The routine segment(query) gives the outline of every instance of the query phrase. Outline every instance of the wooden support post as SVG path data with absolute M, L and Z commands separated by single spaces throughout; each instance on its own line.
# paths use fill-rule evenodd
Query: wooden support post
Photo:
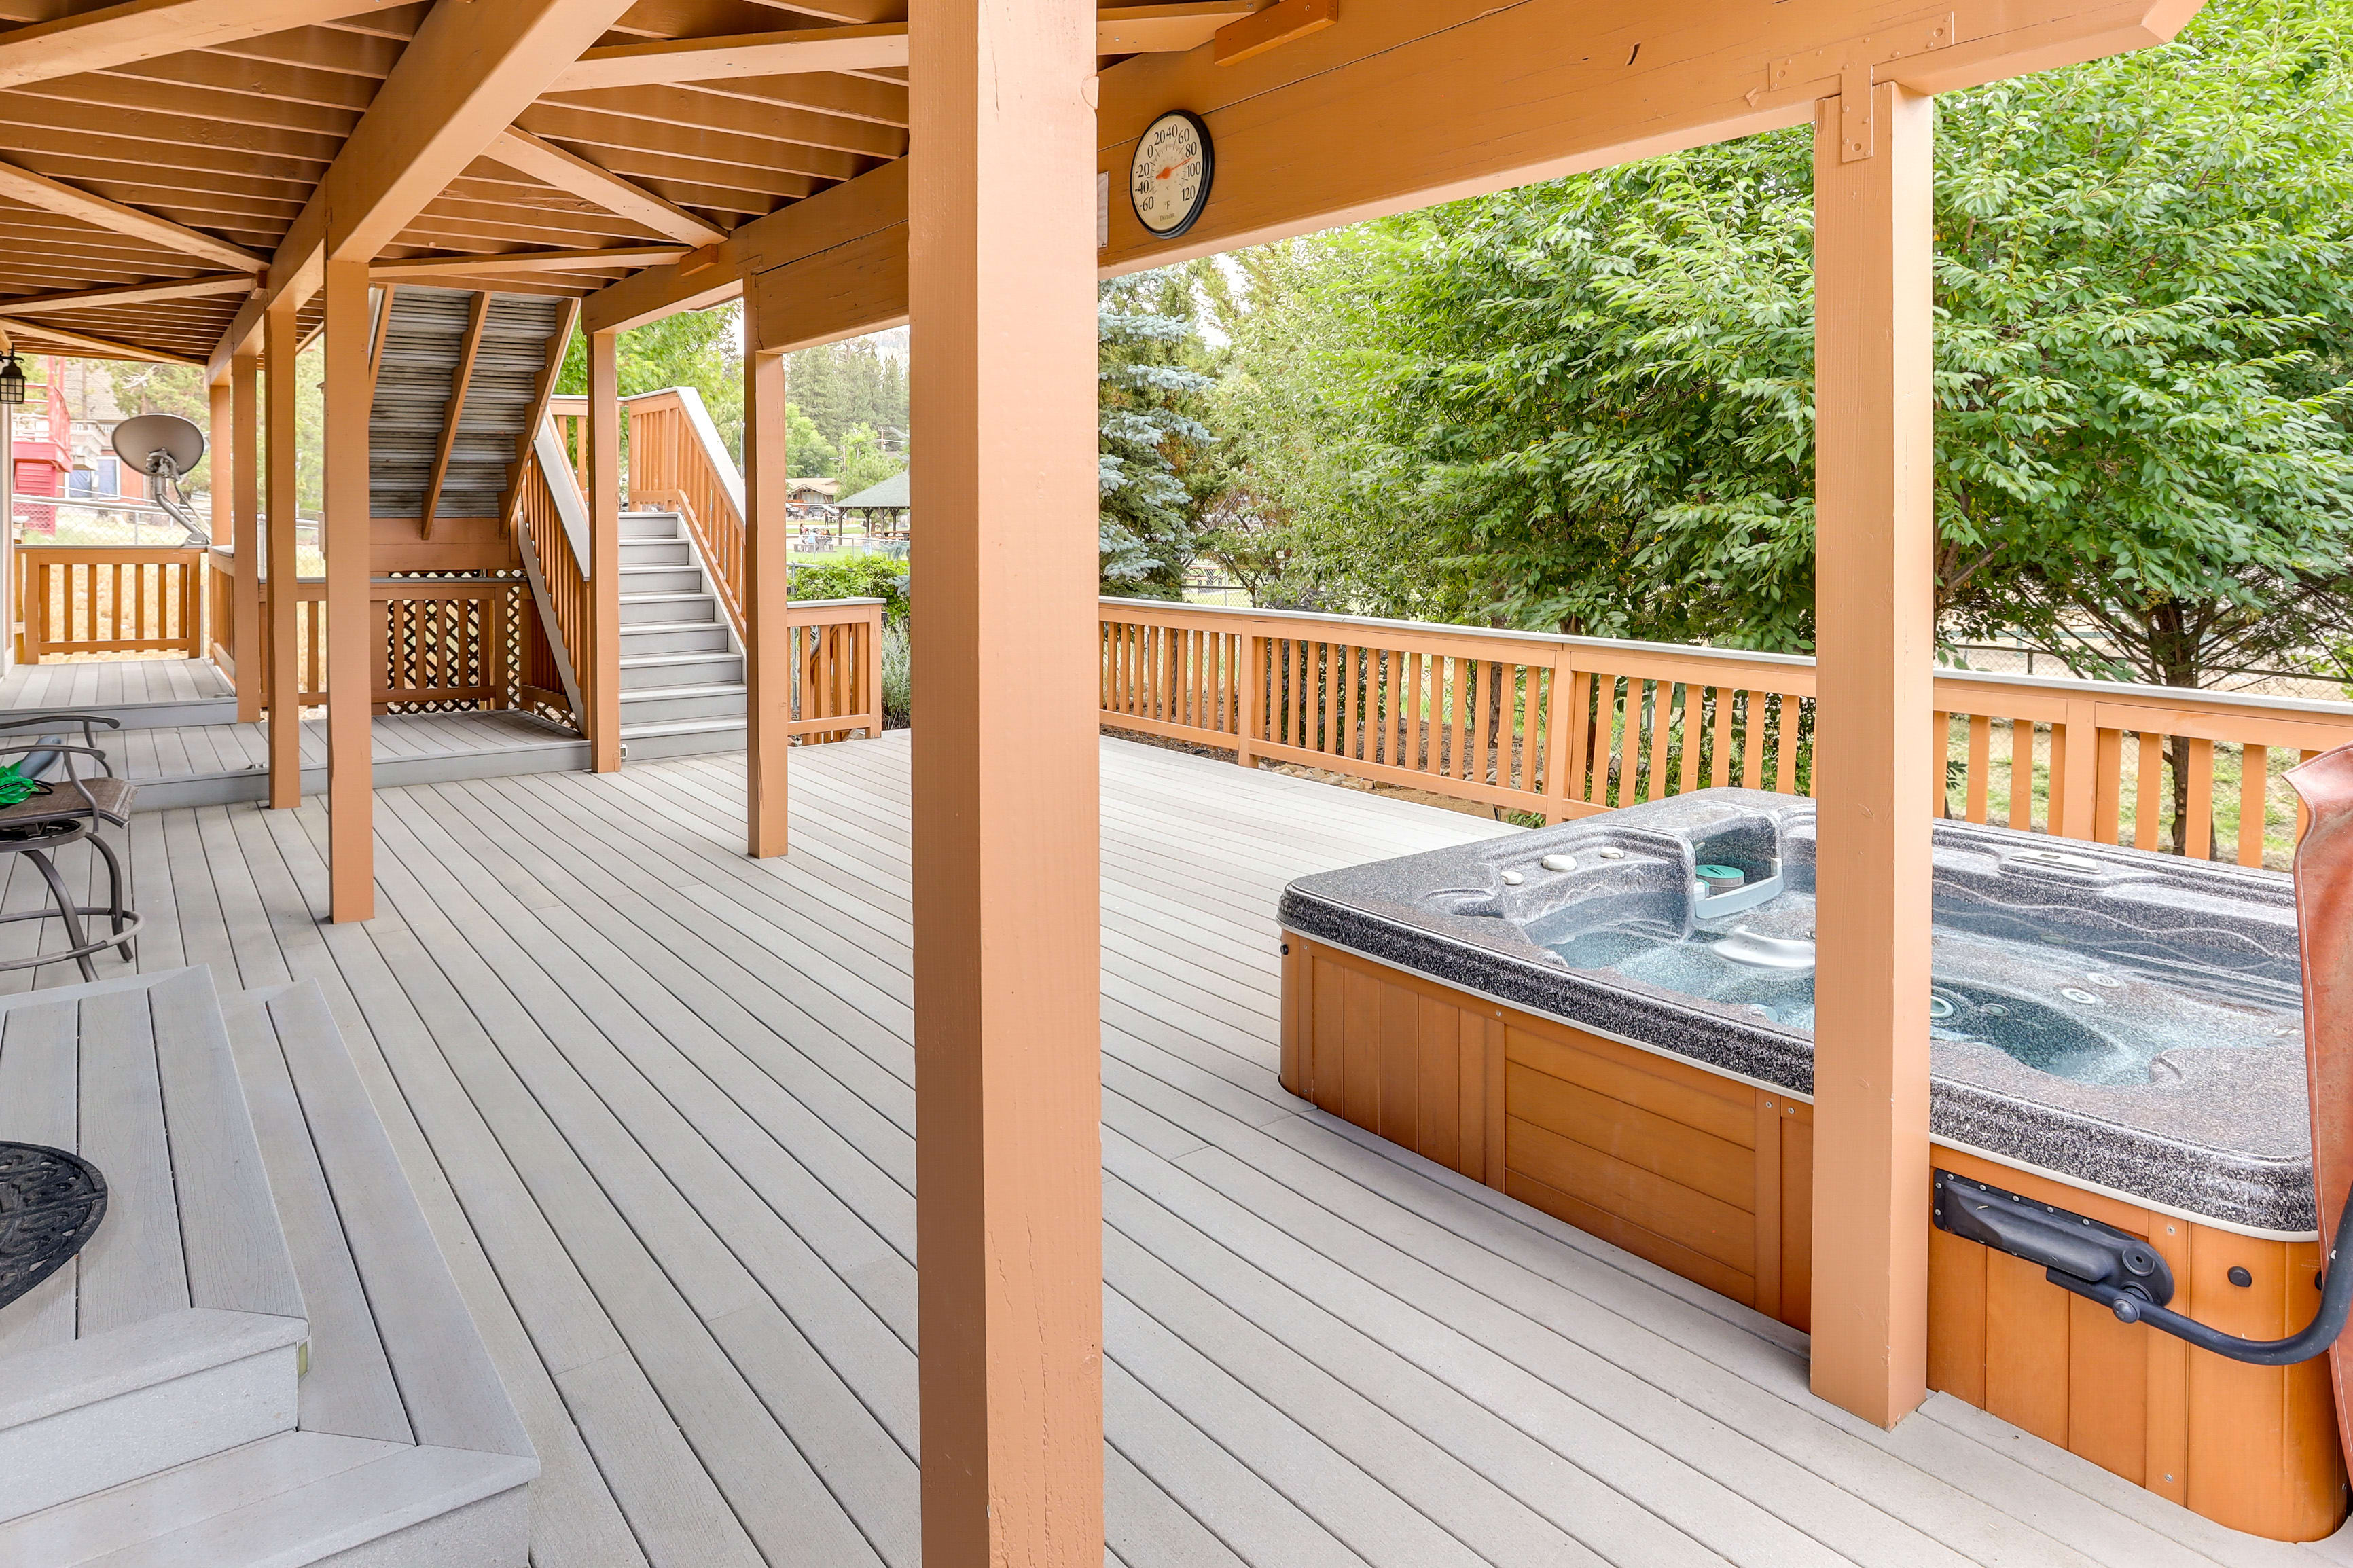
M 372 567 L 369 480 L 370 410 L 372 402 L 368 269 L 365 261 L 328 260 L 325 264 L 325 418 L 324 468 L 328 700 L 331 918 L 338 922 L 369 920 L 375 914 L 371 731 L 375 670 L 384 655 L 370 595 Z
M 914 475 L 923 591 L 913 626 L 921 682 L 913 771 L 923 1559 L 927 1568 L 1095 1568 L 1103 1561 L 1095 420 L 1094 8 L 1087 0 L 914 0 L 911 16 L 911 136 L 928 152 L 911 167 L 912 420 L 925 458 Z
M 234 549 L 237 534 L 232 497 L 237 466 L 234 394 L 231 379 L 225 367 L 224 374 L 207 384 L 210 531 L 211 542 L 214 548 Z M 228 626 L 212 626 L 201 636 L 195 631 L 204 611 L 215 602 L 212 565 L 207 558 L 191 574 L 198 586 L 196 596 L 199 619 L 185 623 L 195 645 L 193 657 L 208 657 L 213 642 L 230 643 L 234 635 Z
M 237 661 L 235 679 L 238 723 L 259 722 L 268 672 L 263 659 L 259 606 L 260 559 L 265 549 L 259 525 L 260 427 L 259 355 L 240 353 L 231 357 L 229 376 L 234 413 L 233 455 L 236 463 L 229 490 L 236 549 L 233 569 L 230 636 L 219 637 Z M 222 492 L 216 474 L 215 504 L 216 519 Z
M 269 706 L 269 805 L 273 810 L 298 807 L 301 796 L 300 730 L 301 706 L 298 662 L 296 530 L 298 518 L 297 461 L 297 322 L 295 307 L 290 302 L 271 308 L 264 316 L 264 352 L 266 373 L 268 576 L 269 589 L 268 674 L 264 679 Z
M 1858 154 L 1855 107 L 1830 98 L 1818 105 L 1816 141 L 1818 723 L 1814 774 L 1820 805 L 1817 941 L 1841 958 L 1817 988 L 1812 1383 L 1816 1394 L 1888 1428 L 1925 1398 L 1928 1216 L 1928 1005 L 1931 931 L 1930 714 L 1933 708 L 1931 278 L 1932 100 L 1894 85 L 1870 86 L 1872 133 Z
M 787 772 L 794 680 L 786 618 L 788 596 L 787 447 L 786 356 L 758 348 L 754 313 L 747 311 L 744 425 L 745 521 L 744 609 L 747 698 L 747 849 L 754 858 L 782 855 L 787 851 Z
M 601 331 L 589 334 L 586 438 L 590 525 L 591 656 L 588 702 L 591 712 L 590 736 L 593 770 L 601 773 L 618 770 L 622 758 L 619 727 L 619 407 L 617 400 L 617 332 Z

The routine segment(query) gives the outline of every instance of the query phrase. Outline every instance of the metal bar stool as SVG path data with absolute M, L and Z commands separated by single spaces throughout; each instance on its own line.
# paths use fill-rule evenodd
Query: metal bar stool
M 108 822 L 126 829 L 136 786 L 113 773 L 110 759 L 96 743 L 97 728 L 120 729 L 120 721 L 104 716 L 77 713 L 48 713 L 0 721 L 0 735 L 28 731 L 45 731 L 38 740 L 0 746 L 0 763 L 21 756 L 18 771 L 40 784 L 41 793 L 0 810 L 0 856 L 26 854 L 41 873 L 51 895 L 52 907 L 0 914 L 0 923 L 56 919 L 62 922 L 69 944 L 66 950 L 0 961 L 0 972 L 73 960 L 85 979 L 97 978 L 90 956 L 111 946 L 135 963 L 135 938 L 142 921 L 132 905 L 125 868 L 101 830 Z M 56 850 L 87 839 L 109 869 L 108 902 L 101 906 L 82 906 L 71 896 L 53 860 Z M 75 744 L 49 731 L 79 726 L 84 743 Z M 92 936 L 84 921 L 101 917 L 107 921 L 107 934 Z M 64 777 L 52 780 L 43 777 L 63 763 Z

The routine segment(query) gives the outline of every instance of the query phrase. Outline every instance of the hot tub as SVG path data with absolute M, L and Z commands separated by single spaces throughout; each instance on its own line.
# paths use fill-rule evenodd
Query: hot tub
M 1285 890 L 1284 1082 L 1295 1094 L 1800 1329 L 1810 1324 L 1811 1036 L 1815 984 L 1836 984 L 1837 960 L 1813 945 L 1814 808 L 1809 800 L 1719 788 L 1546 829 L 1301 879 Z M 2280 1337 L 2312 1317 L 2317 1264 L 2294 894 L 2284 875 L 1943 821 L 1935 829 L 1931 1126 L 1936 1166 L 2141 1236 L 2173 1266 L 2188 1311 L 2242 1335 Z M 2017 1259 L 1938 1231 L 1932 1240 L 1931 1383 L 2226 1523 L 2287 1540 L 2326 1535 L 2344 1518 L 2344 1475 L 2324 1363 L 2251 1367 L 2112 1320 Z

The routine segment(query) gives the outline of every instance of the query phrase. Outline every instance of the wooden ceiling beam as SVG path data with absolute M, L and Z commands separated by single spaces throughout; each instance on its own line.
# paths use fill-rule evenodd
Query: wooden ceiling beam
M 320 286 L 326 258 L 370 260 L 491 145 L 555 76 L 627 8 L 627 0 L 498 0 L 496 5 L 434 6 L 272 258 L 268 285 L 272 299 L 290 289 L 306 297 Z
M 650 245 L 578 249 L 525 251 L 469 256 L 430 256 L 376 261 L 370 266 L 372 278 L 398 279 L 416 273 L 463 271 L 477 277 L 586 268 L 629 268 L 677 260 L 691 252 L 677 245 Z
M 432 466 L 420 504 L 420 538 L 431 540 L 439 495 L 444 486 L 462 421 L 464 406 L 481 344 L 491 297 L 488 292 L 476 292 L 472 297 L 459 361 L 452 373 L 450 391 Z M 389 298 L 385 319 L 389 320 Z
M 907 91 L 903 87 L 842 73 L 798 73 L 786 77 L 731 79 L 723 80 L 681 84 L 681 90 L 703 95 L 739 98 L 902 129 L 908 124 Z
M 71 103 L 112 110 L 173 116 L 201 124 L 235 125 L 339 137 L 347 133 L 359 117 L 358 110 L 327 108 L 151 79 L 94 73 L 51 79 L 12 89 L 15 93 L 53 103 Z
M 518 120 L 518 126 L 534 134 L 621 155 L 652 154 L 710 168 L 789 172 L 838 182 L 857 176 L 883 156 L 839 153 L 797 142 L 767 141 L 715 130 L 702 130 L 586 110 L 558 100 L 543 100 L 531 106 Z
M 256 273 L 268 265 L 266 259 L 221 239 L 6 162 L 0 162 L 0 195 L 100 228 L 133 237 L 164 249 Z
M 823 72 L 858 72 L 903 69 L 907 63 L 907 29 L 903 21 L 871 25 L 798 28 L 722 37 L 661 39 L 589 49 L 550 89 L 562 91 Z M 1119 55 L 1189 50 L 1208 42 L 1217 29 L 1253 14 L 1261 0 L 1187 0 L 1184 3 L 1105 6 L 1098 12 L 1098 53 Z
M 726 234 L 716 226 L 588 160 L 512 125 L 501 132 L 487 154 L 507 166 L 651 230 L 692 247 L 723 241 Z
M 9 315 L 65 310 L 100 310 L 153 301 L 235 294 L 250 294 L 255 281 L 249 274 L 240 273 L 12 298 L 0 298 L 0 314 Z
M 696 132 L 716 133 L 796 144 L 885 159 L 904 155 L 909 145 L 904 130 L 750 99 L 707 93 L 673 86 L 657 85 L 548 95 L 542 102 L 625 120 L 648 121 Z
M 27 340 L 52 344 L 69 354 L 123 359 L 185 365 L 203 365 L 203 359 L 162 349 L 114 340 L 57 326 L 42 321 L 10 317 L 7 321 L 8 332 L 20 345 Z
M 127 0 L 112 5 L 0 34 L 0 88 L 73 75 L 273 34 L 385 5 L 387 0 Z
M 444 273 L 401 274 L 401 286 L 426 286 L 464 290 L 489 290 L 496 293 L 569 297 L 575 298 L 596 291 L 607 279 L 591 273 L 576 282 L 566 281 L 562 274 L 524 277 L 507 275 L 486 278 L 456 269 Z

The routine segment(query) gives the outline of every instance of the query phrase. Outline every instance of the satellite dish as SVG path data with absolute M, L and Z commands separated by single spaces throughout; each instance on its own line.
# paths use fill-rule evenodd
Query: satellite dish
M 112 432 L 112 447 L 118 457 L 142 474 L 175 481 L 191 471 L 202 458 L 206 448 L 204 435 L 191 420 L 166 414 L 148 414 L 122 421 Z
M 190 544 L 209 544 L 208 531 L 187 505 L 179 487 L 181 479 L 201 461 L 206 448 L 204 435 L 191 420 L 167 414 L 146 414 L 121 422 L 114 429 L 111 439 L 112 449 L 122 461 L 155 481 L 153 493 L 159 506 L 183 526 Z

